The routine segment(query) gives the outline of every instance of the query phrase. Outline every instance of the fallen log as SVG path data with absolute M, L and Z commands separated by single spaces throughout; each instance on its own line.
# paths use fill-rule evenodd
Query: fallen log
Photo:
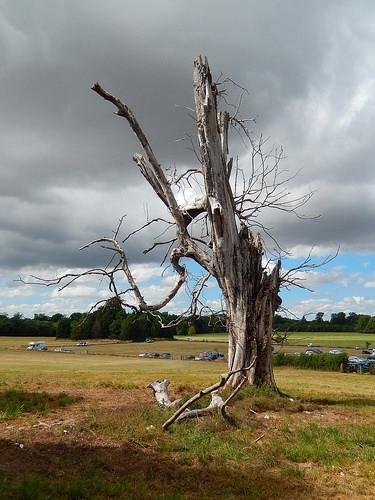
M 189 410 L 191 409 L 187 408 L 176 418 L 176 423 L 186 419 L 193 418 L 197 418 L 211 414 L 217 412 L 219 412 L 224 404 L 224 400 L 222 398 L 218 393 L 218 391 L 211 392 L 211 401 L 208 407 L 204 408 Z
M 181 404 L 181 399 L 177 399 L 173 401 L 169 398 L 168 392 L 168 388 L 170 381 L 166 379 L 162 380 L 157 380 L 145 386 L 152 389 L 156 400 L 160 407 L 163 408 L 177 407 Z
M 246 372 L 254 366 L 256 359 L 256 357 L 247 368 L 245 367 L 241 369 L 231 371 L 225 374 L 222 374 L 220 381 L 200 391 L 183 404 L 162 426 L 163 430 L 167 430 L 175 421 L 179 421 L 196 416 L 201 416 L 211 414 L 219 410 L 224 418 L 228 419 L 228 415 L 226 411 L 226 407 L 229 402 L 238 392 L 247 380 L 246 376 Z M 239 372 L 243 372 L 243 379 L 237 387 L 225 401 L 217 393 L 219 388 L 223 387 L 234 374 Z M 204 396 L 213 393 L 210 405 L 208 407 L 201 409 L 201 413 L 197 413 L 197 410 L 188 410 L 188 407 L 194 402 L 200 399 Z M 188 411 L 183 418 L 182 416 L 187 409 Z

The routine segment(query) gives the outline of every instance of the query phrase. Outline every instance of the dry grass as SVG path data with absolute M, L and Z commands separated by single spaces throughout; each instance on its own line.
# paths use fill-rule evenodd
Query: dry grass
M 152 380 L 164 377 L 170 378 L 173 395 L 185 397 L 196 389 L 215 381 L 225 369 L 225 363 L 146 359 L 99 355 L 94 356 L 18 350 L 5 350 L 0 353 L 0 393 L 16 387 L 27 391 L 44 390 L 55 394 L 64 391 L 78 400 L 68 407 L 55 409 L 42 417 L 44 426 L 39 426 L 41 416 L 31 413 L 3 421 L 0 427 L 0 498 L 24 498 L 33 499 L 56 498 L 153 498 L 157 499 L 214 498 L 236 499 L 261 498 L 370 498 L 374 497 L 375 427 L 375 377 L 285 368 L 278 368 L 275 375 L 282 390 L 293 396 L 294 401 L 272 395 L 266 391 L 244 390 L 233 404 L 231 410 L 236 426 L 230 426 L 217 416 L 174 426 L 169 434 L 161 431 L 161 425 L 169 411 L 156 408 L 151 393 L 143 387 Z M 23 450 L 16 446 L 15 442 L 24 444 Z M 147 350 L 157 350 L 152 343 Z

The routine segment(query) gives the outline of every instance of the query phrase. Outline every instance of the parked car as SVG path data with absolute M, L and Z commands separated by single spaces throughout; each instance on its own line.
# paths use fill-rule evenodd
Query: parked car
M 308 355 L 317 355 L 322 353 L 322 351 L 321 350 L 317 348 L 310 347 L 306 350 L 305 354 Z
M 146 338 L 145 341 L 147 343 L 152 343 L 155 341 L 151 338 Z
M 32 351 L 32 350 L 41 351 L 47 351 L 48 349 L 44 341 L 33 341 L 28 344 L 27 350 Z
M 79 347 L 83 346 L 87 346 L 90 344 L 86 341 L 80 341 L 76 343 L 76 346 L 80 346 Z
M 211 361 L 224 358 L 224 353 L 214 350 L 216 351 L 211 351 L 203 352 L 199 353 L 199 355 L 195 357 L 195 360 L 207 360 Z
M 360 373 L 365 373 L 369 371 L 370 365 L 366 362 L 362 363 L 348 363 L 348 365 L 346 367 L 345 371 L 351 373 L 355 372 Z
M 339 348 L 334 348 L 329 351 L 329 354 L 340 355 L 338 354 L 343 354 L 343 350 Z
M 72 349 L 65 347 L 58 347 L 53 350 L 56 352 L 70 353 L 73 352 Z
M 138 354 L 138 357 L 147 357 L 148 353 L 143 353 L 145 352 Z
M 373 363 L 367 361 L 366 359 L 355 356 L 349 356 L 348 361 L 347 370 L 345 371 L 351 372 L 364 373 L 368 372 Z
M 204 352 L 203 353 L 199 353 L 195 358 L 195 360 L 208 360 L 208 353 Z
M 160 356 L 161 359 L 171 359 L 172 357 L 171 353 L 161 353 Z
M 348 358 L 348 362 L 350 363 L 359 364 L 364 363 L 366 361 L 365 358 L 357 356 L 349 356 Z

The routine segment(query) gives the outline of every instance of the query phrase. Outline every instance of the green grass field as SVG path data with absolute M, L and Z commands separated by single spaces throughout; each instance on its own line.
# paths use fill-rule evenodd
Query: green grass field
M 328 347 L 338 347 L 355 349 L 356 345 L 363 349 L 366 345 L 366 342 L 370 342 L 375 349 L 375 334 L 368 334 L 352 332 L 293 332 L 288 335 L 288 344 L 292 346 L 305 346 L 309 343 L 311 343 L 315 346 Z M 193 341 L 207 342 L 228 342 L 228 335 L 225 333 L 215 333 L 211 334 L 198 334 L 192 337 Z M 175 337 L 181 340 L 186 340 L 186 337 Z
M 342 332 L 298 332 L 289 334 L 288 339 L 288 343 L 291 345 L 305 345 L 312 342 L 314 346 L 331 347 L 354 348 L 358 345 L 361 349 L 366 346 L 366 342 L 370 342 L 375 349 L 375 334 L 367 334 L 351 332 L 346 333 Z
M 162 341 L 150 344 L 100 343 L 86 349 L 93 354 L 62 353 L 25 351 L 29 339 L 1 339 L 0 344 L 0 499 L 100 499 L 111 498 L 194 499 L 198 498 L 253 499 L 289 498 L 293 499 L 348 498 L 373 498 L 375 494 L 375 376 L 306 370 L 279 367 L 274 370 L 278 385 L 291 399 L 273 395 L 264 390 L 244 389 L 234 400 L 230 410 L 235 425 L 231 426 L 218 415 L 176 425 L 168 433 L 161 431 L 161 424 L 172 412 L 157 408 L 147 384 L 156 379 L 169 378 L 172 396 L 186 398 L 201 388 L 215 382 L 226 369 L 226 362 L 181 361 L 178 356 L 186 350 L 193 353 L 217 347 L 226 350 L 221 342 Z M 176 358 L 171 360 L 137 358 L 137 353 L 143 351 L 172 352 Z M 51 348 L 63 343 L 46 339 Z

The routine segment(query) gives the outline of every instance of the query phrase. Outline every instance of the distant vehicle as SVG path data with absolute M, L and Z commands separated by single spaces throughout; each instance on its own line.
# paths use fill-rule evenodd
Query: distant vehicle
M 56 352 L 70 353 L 73 352 L 72 349 L 65 347 L 58 347 L 53 350 Z
M 371 363 L 371 364 L 375 363 L 375 354 L 372 354 L 367 357 L 367 362 Z
M 147 343 L 152 343 L 155 341 L 151 338 L 146 338 L 145 341 Z
M 90 344 L 86 341 L 80 341 L 76 343 L 76 346 L 87 346 Z
M 165 359 L 170 359 L 172 358 L 171 353 L 161 353 L 160 356 L 160 358 Z
M 340 355 L 338 354 L 343 354 L 343 350 L 338 348 L 334 348 L 330 350 L 329 353 L 329 354 Z
M 355 372 L 364 373 L 368 372 L 371 366 L 372 366 L 372 362 L 365 359 L 361 357 L 355 356 L 349 356 L 348 359 L 347 371 L 350 372 Z
M 33 351 L 31 350 L 43 351 L 47 351 L 48 349 L 44 341 L 33 341 L 28 344 L 27 350 Z
M 361 351 L 363 352 L 361 353 L 366 354 L 373 354 L 373 350 L 371 349 L 365 349 Z
M 224 354 L 222 352 L 216 351 L 207 351 L 209 352 L 205 352 L 199 353 L 199 355 L 195 357 L 195 360 L 207 360 L 211 361 L 224 358 Z
M 308 355 L 314 355 L 321 354 L 322 352 L 321 350 L 317 348 L 310 347 L 306 350 L 305 354 Z
M 198 354 L 199 355 L 195 357 L 195 360 L 207 360 L 209 359 L 208 354 L 208 352 L 202 352 Z
M 148 353 L 143 353 L 145 352 L 138 354 L 138 357 L 147 357 Z
M 357 364 L 361 364 L 366 362 L 365 358 L 364 358 L 357 356 L 349 356 L 348 359 L 349 363 Z
M 301 354 L 301 352 L 296 352 L 292 353 L 294 356 L 300 356 Z

